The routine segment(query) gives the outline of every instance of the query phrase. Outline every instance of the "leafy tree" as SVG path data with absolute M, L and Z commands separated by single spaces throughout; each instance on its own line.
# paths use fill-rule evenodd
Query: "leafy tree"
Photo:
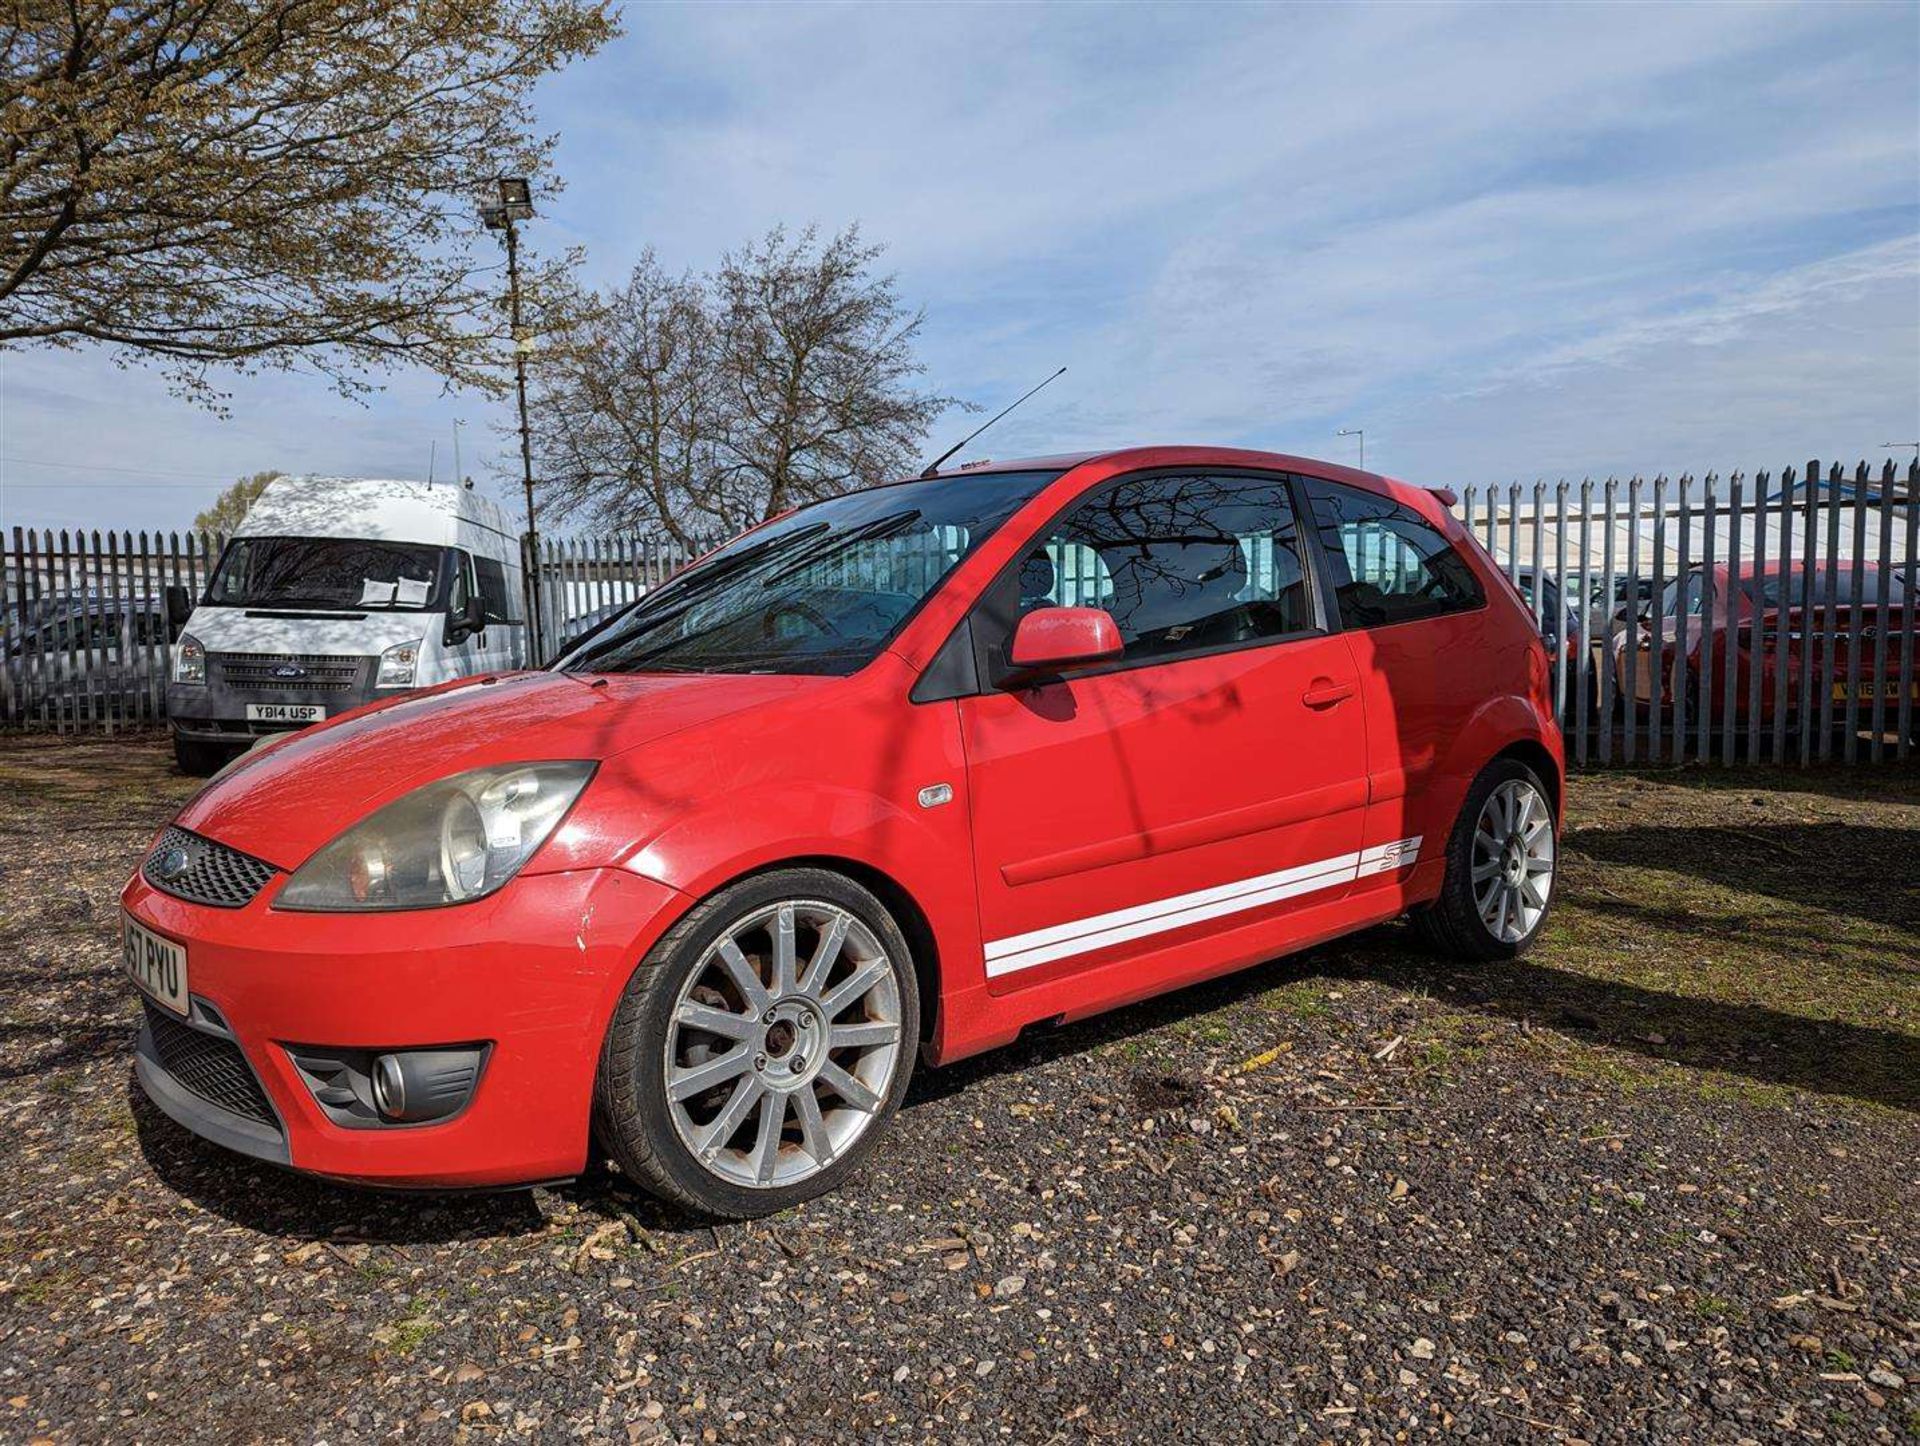
M 865 244 L 853 227 L 822 243 L 811 228 L 792 238 L 780 229 L 728 256 L 711 276 L 668 276 L 649 252 L 624 284 L 600 296 L 569 301 L 570 319 L 554 325 L 536 371 L 530 415 L 540 493 L 552 515 L 580 514 L 617 529 L 661 528 L 684 543 L 732 534 L 792 506 L 910 472 L 927 428 L 953 400 L 919 391 L 913 384 L 922 371 L 912 349 L 923 318 L 900 303 L 892 276 L 873 273 L 883 248 Z
M 244 519 L 253 504 L 269 483 L 286 474 L 277 470 L 265 470 L 240 478 L 224 490 L 211 506 L 196 515 L 193 526 L 196 531 L 224 534 L 231 533 Z
M 0 8 L 0 345 L 102 343 L 124 359 L 156 360 L 185 390 L 213 403 L 209 369 L 309 366 L 352 391 L 368 371 L 411 360 L 461 382 L 497 383 L 488 337 L 502 335 L 498 252 L 475 256 L 475 204 L 497 174 L 536 174 L 552 143 L 533 134 L 527 95 L 540 77 L 600 46 L 617 28 L 604 0 L 178 0 L 127 5 L 119 0 L 12 0 Z M 533 290 L 552 279 L 553 264 L 527 268 Z

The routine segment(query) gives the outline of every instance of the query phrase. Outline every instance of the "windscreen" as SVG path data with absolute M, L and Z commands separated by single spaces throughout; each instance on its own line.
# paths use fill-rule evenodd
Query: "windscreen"
M 420 611 L 444 608 L 444 549 L 428 545 L 376 540 L 286 537 L 245 537 L 232 540 L 223 555 L 209 588 L 208 601 L 214 605 L 348 611 L 377 610 Z
M 556 668 L 572 672 L 851 673 L 874 657 L 961 560 L 1059 473 L 1049 471 L 990 473 L 880 487 L 805 507 L 745 535 L 678 575 L 555 663 Z

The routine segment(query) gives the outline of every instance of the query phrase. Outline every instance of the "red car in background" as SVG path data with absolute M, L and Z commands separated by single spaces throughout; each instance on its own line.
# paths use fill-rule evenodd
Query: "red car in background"
M 1844 722 L 1850 701 L 1863 723 L 1876 697 L 1885 698 L 1884 713 L 1891 727 L 1899 701 L 1903 636 L 1914 627 L 1912 594 L 1902 571 L 1869 565 L 1828 568 L 1817 563 L 1755 568 L 1752 564 L 1692 568 L 1666 585 L 1657 615 L 1650 612 L 1614 640 L 1612 664 L 1618 696 L 1644 711 L 1651 707 L 1656 644 L 1659 650 L 1662 711 L 1670 711 L 1684 690 L 1689 718 L 1699 718 L 1703 698 L 1711 721 L 1727 717 L 1727 672 L 1733 670 L 1733 720 L 1769 724 L 1783 707 L 1790 718 L 1798 718 L 1810 701 L 1801 694 L 1804 659 L 1811 653 L 1813 664 L 1812 708 L 1819 709 L 1825 691 L 1837 721 Z M 1887 604 L 1884 618 L 1880 606 L 1883 582 Z M 1752 680 L 1758 675 L 1757 712 Z
M 369 707 L 261 746 L 207 786 L 156 839 L 123 892 L 125 967 L 145 996 L 136 1075 L 158 1107 L 199 1134 L 261 1159 L 355 1182 L 432 1187 L 509 1185 L 577 1174 L 598 1146 L 648 1189 L 718 1216 L 761 1215 L 835 1186 L 868 1155 L 921 1057 L 933 1065 L 1412 912 L 1436 947 L 1478 959 L 1514 957 L 1539 935 L 1551 898 L 1563 765 L 1545 651 L 1529 613 L 1445 506 L 1424 490 L 1318 461 L 1240 450 L 1169 446 L 974 468 L 849 494 L 775 518 L 685 570 L 543 672 L 471 678 Z

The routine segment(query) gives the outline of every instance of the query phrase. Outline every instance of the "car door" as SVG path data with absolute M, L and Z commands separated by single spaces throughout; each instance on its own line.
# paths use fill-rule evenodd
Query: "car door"
M 1320 541 L 1340 622 L 1359 671 L 1367 718 L 1367 776 L 1370 799 L 1364 848 L 1395 847 L 1399 870 L 1442 851 L 1471 775 L 1448 770 L 1449 745 L 1488 696 L 1489 680 L 1527 677 L 1528 637 L 1497 625 L 1473 569 L 1433 523 L 1388 496 L 1308 477 L 1299 482 Z M 1362 887 L 1391 888 L 1398 883 L 1398 869 L 1367 879 Z
M 974 619 L 984 690 L 959 702 L 969 774 L 975 866 L 990 989 L 1001 992 L 1146 955 L 1215 931 L 1273 919 L 1301 905 L 1340 897 L 1358 869 L 1365 790 L 1364 729 L 1354 664 L 1344 638 L 1325 629 L 1285 479 L 1268 474 L 1181 472 L 1123 477 L 1080 499 L 1037 535 L 1027 554 L 990 589 Z M 1113 615 L 1126 649 L 1118 662 L 1052 679 L 1009 679 L 1005 649 L 1017 617 L 1038 607 L 1096 605 Z

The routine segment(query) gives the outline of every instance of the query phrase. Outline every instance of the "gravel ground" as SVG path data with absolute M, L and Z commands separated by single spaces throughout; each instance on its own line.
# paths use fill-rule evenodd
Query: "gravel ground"
M 390 1198 L 314 1184 L 202 1145 L 148 1108 L 132 1087 L 128 1046 L 138 1010 L 115 971 L 115 894 L 147 834 L 189 790 L 155 740 L 0 743 L 0 1078 L 0 1438 L 11 1440 L 1079 1440 L 1892 1441 L 1920 1435 L 1920 772 L 1599 775 L 1574 782 L 1560 907 L 1545 944 L 1521 964 L 1469 972 L 1433 964 L 1398 925 L 920 1077 L 878 1161 L 853 1189 L 764 1223 L 708 1228 L 655 1205 L 604 1174 L 559 1188 L 482 1197 Z

